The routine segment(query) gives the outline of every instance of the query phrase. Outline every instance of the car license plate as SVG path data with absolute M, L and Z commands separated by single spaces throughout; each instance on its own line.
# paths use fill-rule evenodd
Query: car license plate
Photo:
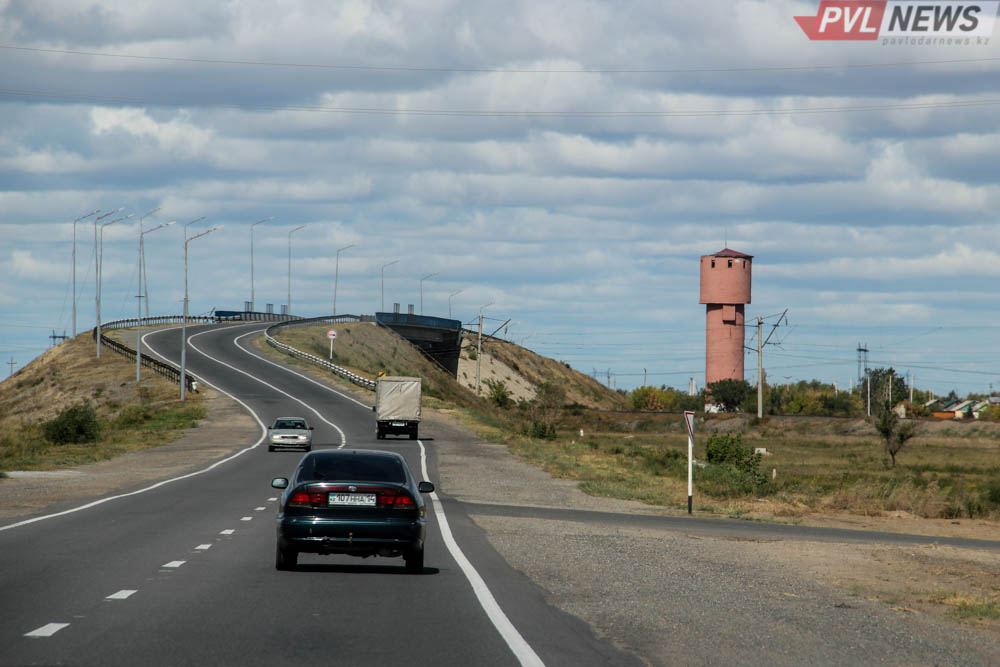
M 407 423 L 403 422 L 391 422 L 391 426 L 396 427 L 405 427 Z
M 374 507 L 376 504 L 376 494 L 371 494 L 330 493 L 328 499 L 328 504 L 332 506 L 369 506 Z

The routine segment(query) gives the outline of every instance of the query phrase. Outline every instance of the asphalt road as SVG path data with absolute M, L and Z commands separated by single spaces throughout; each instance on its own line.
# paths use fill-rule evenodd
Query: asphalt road
M 500 558 L 480 531 L 454 502 L 446 510 L 435 493 L 429 521 L 424 574 L 406 575 L 401 559 L 358 559 L 345 556 L 302 556 L 297 572 L 274 570 L 276 492 L 268 484 L 273 477 L 290 476 L 301 454 L 269 451 L 262 441 L 208 472 L 76 512 L 0 531 L 0 665 L 47 665 L 226 664 L 253 665 L 302 664 L 571 665 L 642 664 L 638 659 L 597 638 L 586 624 L 546 603 L 544 592 Z M 368 406 L 237 347 L 262 324 L 222 327 L 189 327 L 188 369 L 213 386 L 236 397 L 265 423 L 279 415 L 303 415 L 315 426 L 314 448 L 348 447 L 389 449 L 403 454 L 416 475 L 436 482 L 437 461 L 432 441 L 375 440 L 372 412 Z M 179 356 L 180 329 L 151 333 L 145 343 L 174 362 Z
M 290 474 L 301 454 L 268 451 L 264 442 L 230 443 L 247 447 L 206 472 L 82 510 L 0 531 L 0 665 L 311 664 L 366 665 L 404 661 L 438 665 L 839 664 L 998 664 L 1000 646 L 965 630 L 896 615 L 875 603 L 847 596 L 765 562 L 748 560 L 744 544 L 757 540 L 926 545 L 927 537 L 609 511 L 614 502 L 592 500 L 453 427 L 428 419 L 418 440 L 375 440 L 371 408 L 251 351 L 246 341 L 264 325 L 189 327 L 188 369 L 238 400 L 265 423 L 280 415 L 304 415 L 315 427 L 315 447 L 367 447 L 400 451 L 416 474 L 439 485 L 430 504 L 425 573 L 408 576 L 400 559 L 302 556 L 297 572 L 278 572 L 273 568 L 275 493 L 269 479 Z M 145 342 L 174 362 L 179 357 L 180 329 L 149 333 Z M 1000 549 L 999 543 L 935 538 L 934 542 L 991 551 Z

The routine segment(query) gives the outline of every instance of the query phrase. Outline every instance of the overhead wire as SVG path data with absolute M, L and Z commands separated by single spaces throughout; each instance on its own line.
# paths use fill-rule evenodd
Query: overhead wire
M 919 65 L 941 65 L 987 63 L 1000 61 L 997 57 L 904 61 L 893 61 L 877 63 L 855 63 L 714 67 L 662 68 L 514 68 L 498 67 L 463 67 L 371 65 L 362 65 L 335 63 L 314 63 L 229 59 L 221 59 L 144 55 L 72 49 L 61 49 L 0 44 L 0 49 L 38 53 L 124 59 L 142 61 L 286 68 L 357 71 L 452 73 L 580 74 L 685 74 L 771 72 L 888 68 L 909 67 Z

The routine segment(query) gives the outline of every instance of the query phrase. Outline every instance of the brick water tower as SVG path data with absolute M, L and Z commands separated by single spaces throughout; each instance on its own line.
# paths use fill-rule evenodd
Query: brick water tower
M 714 254 L 702 256 L 700 270 L 700 304 L 706 304 L 706 350 L 705 385 L 724 379 L 744 380 L 744 306 L 751 302 L 751 266 L 752 256 L 726 248 Z

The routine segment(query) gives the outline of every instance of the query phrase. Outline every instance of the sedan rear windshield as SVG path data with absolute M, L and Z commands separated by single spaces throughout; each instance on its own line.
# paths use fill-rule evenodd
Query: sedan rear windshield
M 290 420 L 280 420 L 275 423 L 273 429 L 294 429 L 299 430 L 306 429 L 306 425 L 304 421 Z
M 297 475 L 299 482 L 318 481 L 366 481 L 400 483 L 405 483 L 406 477 L 403 467 L 399 460 L 387 457 L 366 457 L 345 456 L 327 458 L 311 457 L 304 462 Z

